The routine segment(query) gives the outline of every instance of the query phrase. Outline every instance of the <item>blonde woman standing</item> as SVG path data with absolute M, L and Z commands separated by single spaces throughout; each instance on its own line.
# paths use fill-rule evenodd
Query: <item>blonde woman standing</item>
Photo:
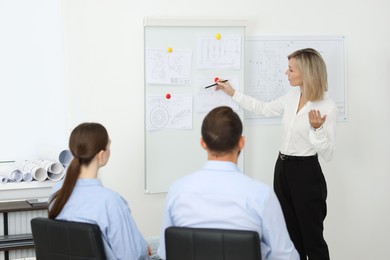
M 318 158 L 318 154 L 326 161 L 331 160 L 335 151 L 334 138 L 338 112 L 335 102 L 327 96 L 327 74 L 325 62 L 322 57 L 316 50 L 309 48 L 296 51 L 288 56 L 288 67 L 286 74 L 292 88 L 287 94 L 270 102 L 263 102 L 234 90 L 228 82 L 218 82 L 216 89 L 220 89 L 230 96 L 242 107 L 247 110 L 263 116 L 282 116 L 283 137 L 274 172 L 274 189 L 281 205 L 291 239 L 299 253 L 301 260 L 325 260 L 330 259 L 327 244 L 323 236 L 323 222 L 327 213 L 326 199 L 327 195 L 327 188 L 325 179 Z

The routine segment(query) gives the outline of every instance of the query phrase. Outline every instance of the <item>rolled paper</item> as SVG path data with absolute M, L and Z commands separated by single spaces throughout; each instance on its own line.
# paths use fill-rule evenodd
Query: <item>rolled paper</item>
M 9 179 L 16 182 L 20 182 L 23 178 L 23 176 L 22 172 L 18 169 L 13 169 L 11 173 L 10 171 L 9 178 Z
M 7 183 L 8 181 L 8 179 L 4 176 L 0 175 L 0 182 L 3 183 Z
M 32 161 L 26 161 L 24 162 L 19 164 L 23 172 L 29 172 L 35 180 L 39 181 L 43 181 L 47 179 L 48 175 L 47 170 L 44 168 L 38 165 Z
M 51 159 L 44 158 L 40 156 L 34 159 L 30 160 L 21 161 L 17 161 L 12 168 L 5 172 L 2 181 L 3 182 L 13 181 L 17 182 L 24 181 L 28 182 L 34 180 L 40 181 L 44 181 L 48 179 L 52 181 L 59 181 L 64 177 L 66 172 L 65 169 L 70 163 L 72 161 L 73 157 L 70 150 L 62 150 L 58 157 L 59 162 Z
M 39 166 L 44 168 L 48 172 L 55 174 L 60 174 L 64 169 L 63 165 L 61 163 L 48 160 L 44 159 L 35 159 L 31 162 Z
M 61 180 L 64 176 L 65 174 L 65 170 L 64 170 L 60 173 L 55 173 L 57 174 L 49 172 L 48 173 L 48 179 L 53 181 L 57 181 Z
M 7 178 L 8 181 L 16 182 L 20 182 L 22 180 L 23 176 L 23 175 L 20 169 L 19 169 L 14 165 L 11 166 L 7 168 L 2 171 L 2 175 Z
M 73 158 L 72 154 L 71 154 L 70 150 L 63 150 L 59 155 L 59 161 L 62 165 L 66 167 L 67 166 L 69 165 Z
M 28 182 L 32 181 L 33 178 L 31 173 L 29 172 L 24 172 L 23 175 L 23 181 Z
M 43 181 L 47 179 L 48 175 L 47 171 L 44 168 L 35 166 L 31 169 L 31 173 L 34 179 L 38 181 Z

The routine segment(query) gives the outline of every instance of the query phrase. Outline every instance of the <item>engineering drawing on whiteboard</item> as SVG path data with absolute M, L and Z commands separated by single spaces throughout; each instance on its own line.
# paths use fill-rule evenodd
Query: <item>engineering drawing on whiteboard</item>
M 146 100 L 146 113 L 147 117 L 146 124 L 146 129 L 150 131 L 160 130 L 167 129 L 192 129 L 192 95 L 176 95 L 172 96 L 148 96 Z
M 204 77 L 206 78 L 199 78 L 195 81 L 198 87 L 198 93 L 195 98 L 196 108 L 197 113 L 207 113 L 217 106 L 227 106 L 231 107 L 235 111 L 239 111 L 239 107 L 237 103 L 229 96 L 222 91 L 215 91 L 215 88 L 205 88 L 205 86 L 210 85 L 213 81 L 213 79 Z M 239 90 L 240 89 L 238 77 L 223 77 L 230 80 L 228 81 Z
M 336 36 L 256 36 L 246 38 L 245 79 L 246 84 L 245 93 L 258 99 L 267 102 L 275 99 L 285 94 L 291 87 L 285 74 L 288 64 L 288 60 L 287 56 L 298 49 L 309 48 L 313 48 L 319 51 L 326 62 L 328 75 L 328 92 L 337 104 L 339 112 L 339 121 L 343 121 L 347 120 L 346 107 L 345 56 L 345 41 L 344 37 Z M 244 117 L 255 124 L 280 124 L 281 118 L 268 118 L 256 115 L 254 113 L 246 112 Z
M 241 67 L 240 61 L 241 61 L 241 36 L 225 35 L 218 39 L 213 36 L 199 36 L 197 39 L 199 54 L 197 55 L 198 59 L 198 69 L 240 69 Z
M 168 50 L 170 51 L 159 49 L 147 49 L 145 54 L 146 64 L 146 79 L 147 83 L 154 84 L 188 85 L 192 84 L 191 83 L 191 71 L 192 53 L 191 51 L 175 50 Z

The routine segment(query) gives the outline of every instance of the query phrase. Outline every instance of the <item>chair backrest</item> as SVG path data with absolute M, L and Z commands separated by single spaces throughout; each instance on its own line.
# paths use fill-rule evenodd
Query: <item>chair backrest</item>
M 259 234 L 255 231 L 233 230 L 219 229 L 199 228 L 177 227 L 168 227 L 165 231 L 166 257 L 167 260 L 244 260 L 261 260 L 261 250 Z
M 85 223 L 54 220 L 47 218 L 39 217 L 31 220 L 31 228 L 35 247 L 36 259 L 41 260 L 105 260 L 106 258 L 100 229 L 97 225 Z

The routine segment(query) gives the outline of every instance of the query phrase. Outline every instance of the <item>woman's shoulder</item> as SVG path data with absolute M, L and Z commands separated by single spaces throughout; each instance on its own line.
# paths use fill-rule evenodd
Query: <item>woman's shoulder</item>
M 333 99 L 329 94 L 329 93 L 326 92 L 324 95 L 323 99 L 316 101 L 312 102 L 313 104 L 331 109 L 332 108 L 336 108 L 337 106 L 336 102 Z
M 100 206 L 102 208 L 107 212 L 111 213 L 112 214 L 117 214 L 122 215 L 124 211 L 125 212 L 131 212 L 131 211 L 127 202 L 119 193 L 109 189 L 103 187 L 100 192 L 100 194 L 96 196 L 96 201 Z
M 123 197 L 117 192 L 108 188 L 102 187 L 102 189 L 101 191 L 107 199 L 107 200 L 111 200 L 115 201 L 122 202 L 124 201 Z
M 93 196 L 95 200 L 102 204 L 109 205 L 127 206 L 127 203 L 123 198 L 118 192 L 111 189 L 103 186 L 100 180 L 94 179 L 90 179 L 92 180 L 80 180 L 83 182 L 78 181 L 79 187 L 84 191 L 81 193 L 90 193 L 86 196 Z M 84 187 L 88 189 L 83 189 Z M 90 189 L 87 188 L 89 187 Z

